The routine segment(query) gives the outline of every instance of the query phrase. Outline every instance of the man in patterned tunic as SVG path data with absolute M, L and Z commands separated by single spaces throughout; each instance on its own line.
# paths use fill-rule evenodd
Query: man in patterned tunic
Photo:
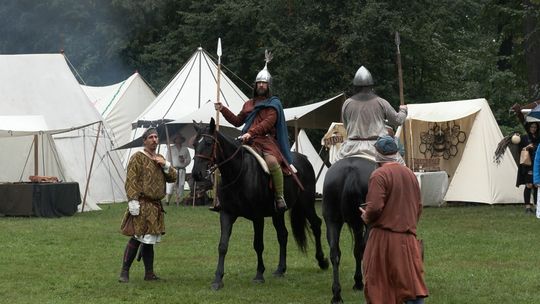
M 133 221 L 135 229 L 135 233 L 128 242 L 124 252 L 122 270 L 118 281 L 126 284 L 129 280 L 129 270 L 134 260 L 140 245 L 142 244 L 141 253 L 145 269 L 144 280 L 151 281 L 160 279 L 154 273 L 153 268 L 154 252 L 153 245 L 161 241 L 161 235 L 165 234 L 164 217 L 164 212 L 161 202 L 166 193 L 166 182 L 176 182 L 177 171 L 165 159 L 162 155 L 155 153 L 159 142 L 157 131 L 153 128 L 149 128 L 142 136 L 144 149 L 134 154 L 128 163 L 125 187 L 128 200 L 128 209 L 125 213 L 123 221 L 129 216 L 133 216 Z

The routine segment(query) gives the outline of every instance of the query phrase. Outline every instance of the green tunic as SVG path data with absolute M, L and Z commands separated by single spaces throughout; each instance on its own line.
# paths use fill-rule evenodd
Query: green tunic
M 161 202 L 166 193 L 166 182 L 175 182 L 177 173 L 175 169 L 171 166 L 166 174 L 161 167 L 142 152 L 138 152 L 131 157 L 128 165 L 125 186 L 128 201 L 137 200 L 140 202 L 140 214 L 134 217 L 135 235 L 154 234 L 165 234 L 164 217 Z M 124 220 L 129 216 L 129 211 L 125 211 Z

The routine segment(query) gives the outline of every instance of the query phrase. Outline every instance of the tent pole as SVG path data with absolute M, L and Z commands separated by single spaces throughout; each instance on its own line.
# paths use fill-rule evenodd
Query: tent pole
M 38 147 L 38 134 L 34 135 L 34 175 L 37 176 L 39 172 L 39 167 L 38 160 L 39 162 L 38 156 L 39 152 Z
M 88 192 L 90 181 L 90 179 L 92 172 L 93 165 L 97 148 L 98 140 L 100 135 L 101 127 L 103 123 L 104 122 L 100 121 L 97 132 L 96 137 L 95 146 L 94 144 L 94 149 L 89 170 L 88 176 L 86 182 L 85 190 L 83 200 L 83 204 L 80 212 L 84 212 L 84 209 Z

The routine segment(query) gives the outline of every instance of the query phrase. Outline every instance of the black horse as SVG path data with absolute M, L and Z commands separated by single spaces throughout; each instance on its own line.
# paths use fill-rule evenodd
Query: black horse
M 253 282 L 264 282 L 263 239 L 264 217 L 271 217 L 276 231 L 279 244 L 279 262 L 277 268 L 273 274 L 277 276 L 283 276 L 286 270 L 286 250 L 288 235 L 283 212 L 276 212 L 274 204 L 274 191 L 269 187 L 271 179 L 269 175 L 264 172 L 254 156 L 248 152 L 239 143 L 216 130 L 213 118 L 208 126 L 194 124 L 197 134 L 194 142 L 195 154 L 192 174 L 195 180 L 207 179 L 214 168 L 218 167 L 221 174 L 221 179 L 218 189 L 218 195 L 221 205 L 220 219 L 221 235 L 218 249 L 219 257 L 214 279 L 211 286 L 213 290 L 217 290 L 223 287 L 224 261 L 233 225 L 238 217 L 243 217 L 252 221 L 254 232 L 253 246 L 257 254 L 257 270 Z M 316 258 L 321 269 L 327 269 L 329 264 L 323 253 L 321 245 L 321 228 L 322 220 L 317 216 L 314 204 L 315 200 L 315 177 L 313 168 L 304 155 L 293 153 L 293 164 L 298 170 L 297 175 L 304 188 L 303 192 L 292 177 L 284 176 L 285 199 L 290 210 L 291 224 L 295 240 L 302 251 L 306 252 L 307 244 L 306 233 L 308 221 L 315 240 Z
M 362 291 L 363 287 L 361 264 L 368 232 L 364 223 L 361 219 L 358 207 L 365 202 L 368 188 L 369 177 L 373 171 L 377 168 L 377 164 L 373 161 L 360 157 L 351 157 L 340 160 L 332 165 L 327 172 L 325 177 L 323 189 L 323 204 L 322 202 L 323 216 L 327 229 L 327 238 L 330 249 L 330 258 L 333 268 L 333 282 L 332 287 L 333 297 L 331 303 L 343 303 L 341 295 L 341 287 L 339 279 L 339 265 L 341 256 L 341 252 L 339 244 L 341 230 L 344 223 L 347 223 L 353 234 L 354 242 L 354 255 L 356 264 L 353 289 Z

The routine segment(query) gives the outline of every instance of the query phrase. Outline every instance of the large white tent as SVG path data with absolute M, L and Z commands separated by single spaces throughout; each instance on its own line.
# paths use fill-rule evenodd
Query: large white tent
M 507 151 L 499 164 L 494 162 L 494 151 L 503 137 L 487 101 L 483 99 L 467 100 L 419 104 L 409 104 L 405 128 L 407 157 L 412 160 L 410 166 L 415 167 L 414 162 L 429 159 L 438 159 L 440 169 L 446 171 L 449 176 L 449 185 L 444 200 L 451 201 L 476 202 L 490 204 L 516 203 L 522 201 L 522 190 L 515 187 L 514 181 L 517 174 L 517 166 L 511 154 Z M 404 138 L 401 136 L 402 143 Z
M 143 121 L 176 120 L 194 113 L 210 101 L 214 103 L 217 99 L 217 66 L 205 50 L 199 47 L 191 57 L 184 65 L 170 82 L 156 98 L 137 119 L 137 121 Z M 248 99 L 244 93 L 222 72 L 220 75 L 220 101 L 234 112 L 240 111 L 244 102 Z M 209 107 L 209 113 L 215 113 L 214 109 Z
M 123 184 L 126 174 L 122 171 L 108 170 L 112 167 L 122 167 L 115 152 L 108 152 L 104 132 L 97 132 L 102 119 L 85 94 L 69 68 L 63 54 L 33 54 L 31 55 L 0 55 L 0 106 L 3 116 L 0 133 L 0 163 L 3 168 L 0 172 L 0 182 L 14 182 L 27 180 L 28 176 L 36 174 L 35 167 L 39 168 L 38 175 L 56 176 L 63 181 L 78 182 L 82 196 L 86 189 L 88 176 L 92 171 L 85 204 L 85 210 L 97 210 L 100 202 L 125 200 Z M 96 146 L 96 136 L 101 137 Z M 94 155 L 94 166 L 90 167 Z M 35 153 L 37 158 L 29 157 Z M 36 158 L 39 164 L 33 163 Z
M 151 125 L 159 125 L 158 129 L 162 142 L 166 142 L 166 137 L 179 130 L 183 133 L 187 140 L 195 133 L 192 124 L 193 120 L 199 122 L 208 123 L 212 117 L 216 118 L 216 112 L 213 104 L 217 99 L 217 91 L 218 69 L 217 65 L 203 48 L 199 47 L 164 89 L 159 94 L 151 104 L 134 120 L 133 124 L 142 127 L 147 127 Z M 244 103 L 248 98 L 228 77 L 221 69 L 220 78 L 220 101 L 232 111 L 236 113 L 240 111 Z M 145 129 L 137 128 L 133 141 L 121 147 L 123 148 L 136 148 L 142 145 L 141 135 Z M 232 134 L 234 128 L 221 117 L 220 122 L 221 130 Z M 166 154 L 166 147 L 160 147 L 160 152 Z M 164 122 L 168 122 L 167 133 L 164 129 Z
M 325 175 L 328 169 L 328 168 L 320 157 L 318 153 L 313 146 L 303 128 L 298 134 L 297 142 L 294 143 L 291 148 L 291 151 L 295 151 L 298 146 L 298 152 L 306 156 L 313 167 L 316 179 L 316 192 L 322 194 L 323 190 L 323 186 Z

